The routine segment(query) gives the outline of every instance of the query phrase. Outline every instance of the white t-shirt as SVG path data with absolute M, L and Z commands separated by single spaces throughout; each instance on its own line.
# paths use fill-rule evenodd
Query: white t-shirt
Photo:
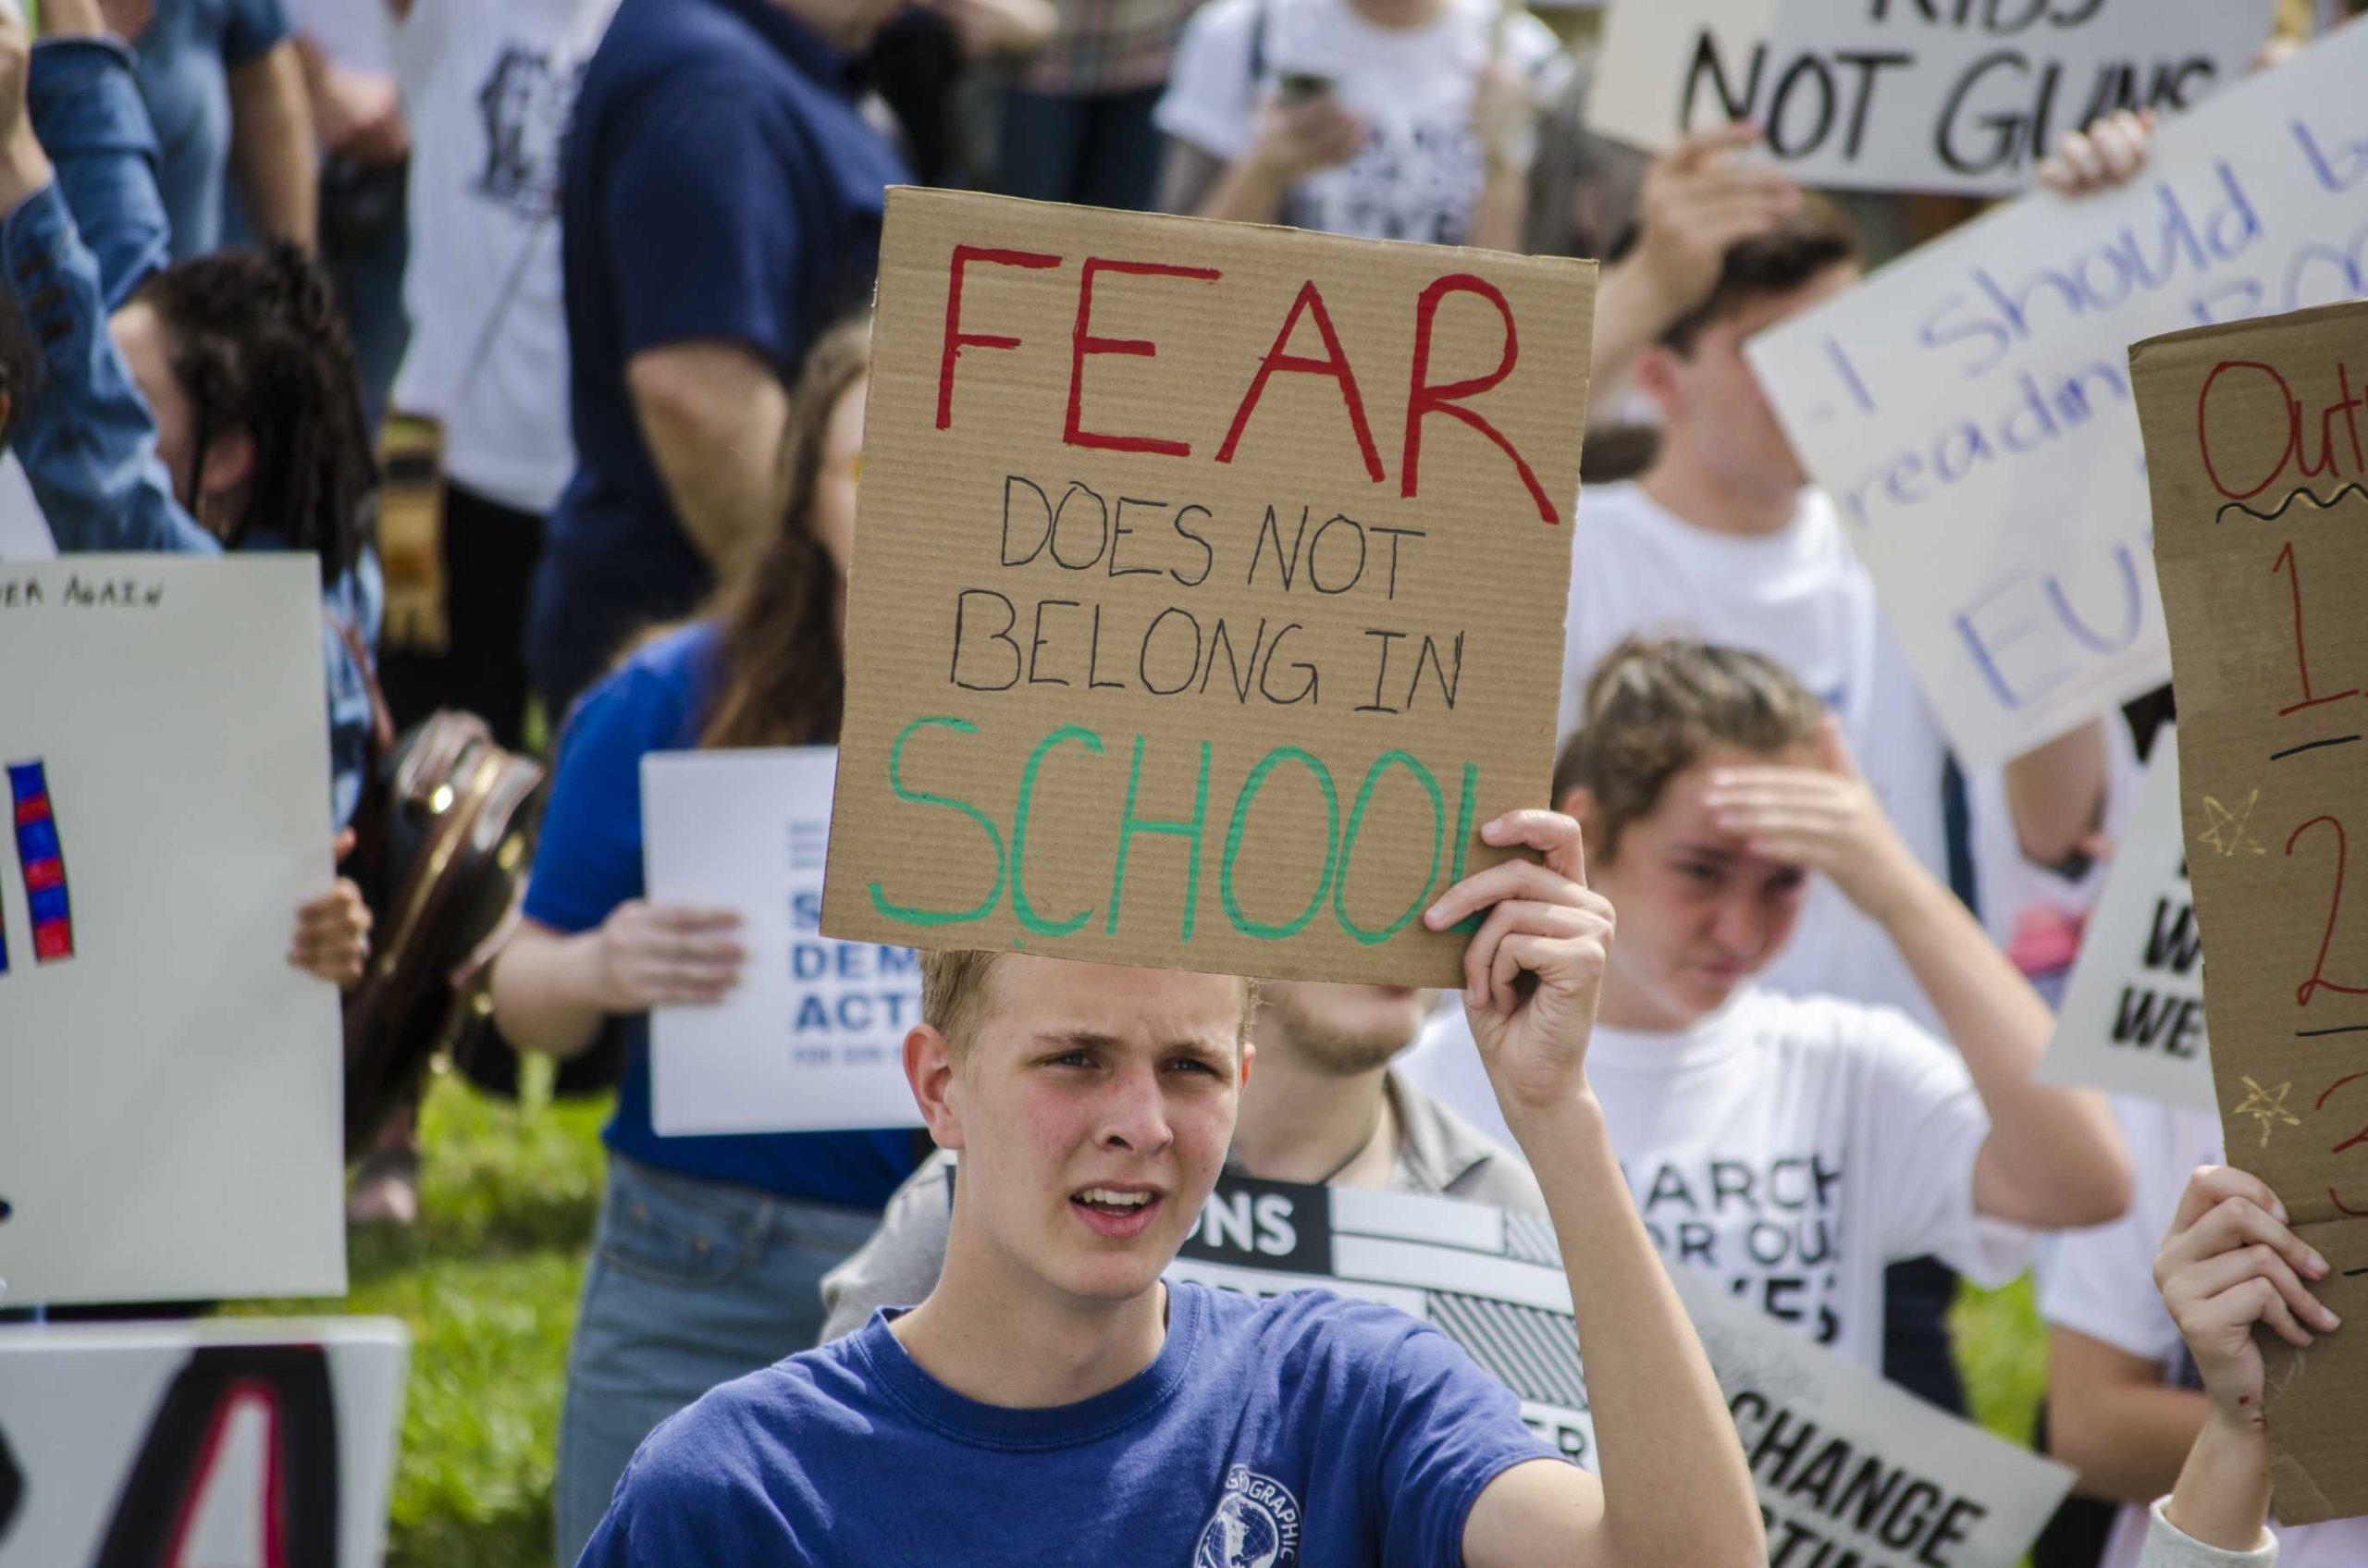
M 1975 1214 L 1973 1167 L 1991 1124 L 1961 1058 L 1895 1010 L 1745 988 L 1719 1011 L 1683 1033 L 1657 1034 L 1596 1027 L 1585 1067 L 1636 1203 L 1664 1258 L 1711 1274 L 1742 1299 L 1878 1375 L 1884 1336 L 1883 1270 L 1889 1263 L 1933 1253 L 1980 1284 L 2003 1284 L 2027 1265 L 2030 1233 Z M 1509 1138 L 1461 1007 L 1440 1013 L 1399 1066 L 1406 1078 L 1492 1136 Z
M 560 151 L 583 58 L 564 47 L 582 13 L 614 0 L 416 0 L 394 36 L 396 67 L 413 138 L 409 193 L 411 246 L 404 297 L 413 331 L 393 393 L 394 407 L 436 417 L 445 426 L 446 470 L 455 481 L 505 506 L 540 515 L 549 512 L 574 469 L 557 216 Z
M 2183 1341 L 2152 1281 L 2152 1267 L 2195 1167 L 2226 1163 L 2217 1116 L 2129 1096 L 2114 1096 L 2113 1106 L 2136 1169 L 2133 1204 L 2119 1221 L 2055 1237 L 2040 1263 L 2038 1303 L 2042 1318 L 2163 1366 L 2165 1383 L 2198 1387 Z M 2277 1526 L 2280 1568 L 2356 1568 L 2368 1562 L 2368 1520 L 2355 1519 L 2309 1526 Z M 2122 1507 L 2099 1568 L 2136 1568 L 2146 1533 L 2147 1510 L 2133 1505 Z
M 1300 180 L 1289 192 L 1282 220 L 1307 229 L 1371 238 L 1457 243 L 1463 241 L 1485 181 L 1483 150 L 1469 126 L 1474 85 L 1486 62 L 1499 0 L 1449 0 L 1436 20 L 1412 28 L 1385 28 L 1363 18 L 1345 0 L 1212 0 L 1194 14 L 1180 38 L 1154 120 L 1162 131 L 1229 163 L 1252 145 L 1258 105 L 1281 74 L 1302 72 L 1328 77 L 1338 103 L 1363 119 L 1371 134 L 1355 157 Z M 1567 79 L 1570 64 L 1549 29 L 1524 11 L 1509 18 L 1503 43 L 1505 62 L 1528 79 L 1538 102 L 1548 101 Z
M 1943 808 L 1945 742 L 1877 604 L 1872 580 L 1849 545 L 1832 502 L 1821 491 L 1805 490 L 1795 519 L 1772 536 L 1746 537 L 1717 533 L 1682 522 L 1631 482 L 1588 487 L 1576 506 L 1559 735 L 1578 727 L 1586 678 L 1604 655 L 1627 636 L 1698 636 L 1762 654 L 1780 662 L 1840 716 L 1854 757 L 1907 846 L 1935 876 L 1947 881 L 1947 849 Z M 1810 887 L 1792 942 L 1759 978 L 1772 990 L 1796 995 L 1830 995 L 1900 1007 L 1929 1027 L 1935 1021 L 1929 1005 L 1881 926 L 1856 910 L 1839 888 L 1821 877 Z

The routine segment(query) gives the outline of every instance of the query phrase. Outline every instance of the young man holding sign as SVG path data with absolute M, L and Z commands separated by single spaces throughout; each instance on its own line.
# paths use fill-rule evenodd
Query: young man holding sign
M 1250 1068 L 1247 985 L 1228 977 L 1093 967 L 1011 955 L 950 954 L 929 958 L 924 1022 L 906 1041 L 906 1071 L 934 1135 L 965 1155 L 944 1281 L 920 1307 L 714 1391 L 644 1444 L 584 1559 L 586 1564 L 1041 1561 L 1049 1541 L 1076 1561 L 1248 1564 L 1688 1565 L 1735 1568 L 1766 1561 L 1754 1495 L 1715 1381 L 1625 1191 L 1583 1064 L 1611 928 L 1610 907 L 1586 889 L 1579 829 L 1568 817 L 1524 809 L 1488 821 L 1485 841 L 1538 851 L 1465 878 L 1424 914 L 1430 930 L 1483 916 L 1465 955 L 1466 1008 L 1502 1108 L 1537 1173 L 1570 1270 L 1604 1461 L 1601 1483 L 1557 1458 L 1522 1426 L 1514 1399 L 1433 1329 L 1388 1310 L 1308 1293 L 1259 1302 L 1160 1280 L 1217 1178 Z M 882 1491 L 886 1474 L 919 1482 Z

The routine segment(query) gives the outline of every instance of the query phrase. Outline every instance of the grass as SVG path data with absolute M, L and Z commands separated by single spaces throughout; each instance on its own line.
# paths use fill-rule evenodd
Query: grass
M 531 1084 L 524 1105 L 485 1098 L 448 1077 L 435 1082 L 425 1107 L 424 1219 L 409 1232 L 356 1231 L 351 1246 L 352 1293 L 334 1311 L 401 1318 L 413 1337 L 388 1540 L 388 1568 L 546 1568 L 549 1562 L 551 1474 L 565 1357 L 604 1167 L 597 1135 L 606 1105 L 547 1101 Z M 2044 1344 L 2028 1280 L 1997 1291 L 1966 1291 L 1953 1315 L 1961 1359 L 1980 1422 L 2016 1442 L 2026 1442 L 2045 1377 Z M 322 1303 L 253 1303 L 246 1312 L 318 1313 Z

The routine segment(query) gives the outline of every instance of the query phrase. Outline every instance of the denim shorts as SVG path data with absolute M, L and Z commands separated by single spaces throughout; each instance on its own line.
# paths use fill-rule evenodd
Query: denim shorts
M 571 1568 L 609 1504 L 616 1482 L 635 1450 L 657 1425 L 714 1387 L 812 1346 L 823 1325 L 820 1278 L 867 1241 L 878 1222 L 878 1212 L 784 1199 L 757 1190 L 661 1171 L 613 1154 L 569 1361 L 554 1488 L 555 1562 Z

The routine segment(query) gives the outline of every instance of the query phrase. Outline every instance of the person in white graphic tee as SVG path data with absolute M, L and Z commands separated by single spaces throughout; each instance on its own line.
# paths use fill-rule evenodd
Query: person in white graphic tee
M 1186 25 L 1153 121 L 1169 140 L 1160 205 L 1169 211 L 1382 239 L 1518 249 L 1525 222 L 1538 107 L 1560 92 L 1572 68 L 1550 30 L 1522 8 L 1489 0 L 1211 0 Z
M 1619 909 L 1620 933 L 1606 975 L 1592 1068 L 1615 1149 L 1648 1228 L 1668 1260 L 1710 1272 L 1739 1297 L 1871 1371 L 1881 1364 L 1883 1266 L 1933 1253 L 1977 1279 L 1999 1284 L 2023 1266 L 2031 1231 L 2104 1222 L 2128 1205 L 2131 1174 L 2103 1096 L 2038 1084 L 2032 1076 L 2053 1028 L 2046 1007 L 1959 902 L 1910 853 L 1849 759 L 1836 719 L 1781 666 L 1757 654 L 1696 643 L 1629 643 L 1613 650 L 1588 683 L 1584 725 L 1564 747 L 1554 780 L 1558 807 L 1581 821 L 1591 847 L 1591 876 Z M 1756 987 L 1797 922 L 1810 873 L 1828 875 L 1898 950 L 1958 1048 L 1954 1052 L 1895 1009 Z M 1437 1023 L 1404 1064 L 1409 1078 L 1486 1130 L 1486 1091 L 1455 1030 Z

